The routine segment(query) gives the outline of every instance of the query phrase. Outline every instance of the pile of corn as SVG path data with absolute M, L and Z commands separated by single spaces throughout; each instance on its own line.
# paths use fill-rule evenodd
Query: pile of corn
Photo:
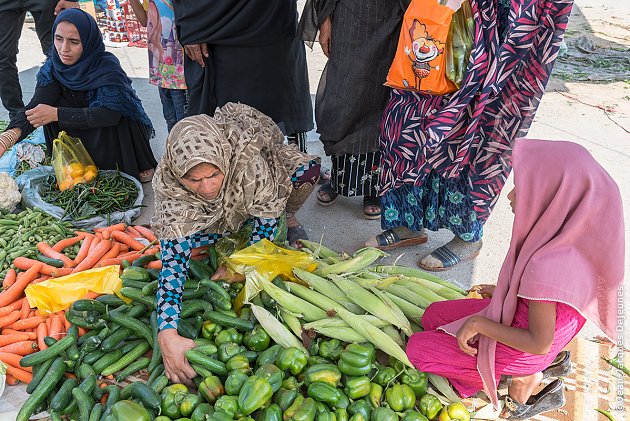
M 246 298 L 259 322 L 276 342 L 286 347 L 303 347 L 301 337 L 315 332 L 322 336 L 353 343 L 370 342 L 385 353 L 413 368 L 404 351 L 406 340 L 411 334 L 422 330 L 421 318 L 427 306 L 434 302 L 439 301 L 464 298 L 466 294 L 464 290 L 442 279 L 416 269 L 397 266 L 370 266 L 387 254 L 375 248 L 363 248 L 352 256 L 342 255 L 316 243 L 302 241 L 306 250 L 313 254 L 318 264 L 317 270 L 313 273 L 296 268 L 292 271 L 299 282 L 284 282 L 277 279 L 270 283 L 250 276 L 246 283 Z M 452 391 L 445 380 L 433 375 L 430 381 L 444 394 L 451 395 Z M 280 317 L 274 318 L 273 311 Z

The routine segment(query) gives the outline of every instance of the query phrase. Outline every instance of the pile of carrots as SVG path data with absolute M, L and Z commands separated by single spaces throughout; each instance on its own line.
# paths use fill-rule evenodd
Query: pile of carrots
M 43 256 L 63 262 L 63 267 L 56 267 L 37 260 L 21 257 L 15 258 L 14 263 L 19 273 L 12 269 L 8 271 L 3 281 L 0 296 L 0 359 L 7 367 L 7 384 L 15 384 L 19 381 L 29 383 L 32 378 L 31 368 L 20 367 L 19 361 L 24 356 L 45 348 L 44 337 L 48 336 L 59 339 L 65 335 L 69 325 L 63 311 L 52 314 L 40 314 L 38 310 L 31 308 L 24 294 L 24 290 L 29 284 L 84 271 L 93 268 L 114 265 L 121 265 L 125 260 L 131 263 L 140 257 L 158 252 L 157 238 L 148 228 L 141 226 L 131 226 L 121 223 L 104 228 L 94 229 L 95 233 L 77 232 L 75 237 L 62 240 L 52 246 L 43 242 L 37 243 L 37 249 Z M 64 249 L 81 242 L 80 250 L 75 259 L 71 259 L 63 254 Z M 147 267 L 161 268 L 160 259 L 150 263 Z M 136 239 L 143 238 L 149 242 L 148 247 Z M 97 294 L 90 292 L 84 298 L 95 298 Z M 86 333 L 80 329 L 79 335 Z

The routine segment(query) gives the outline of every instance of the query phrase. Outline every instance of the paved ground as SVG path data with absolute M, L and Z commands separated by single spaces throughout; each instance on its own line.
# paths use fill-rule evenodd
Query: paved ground
M 630 8 L 627 3 L 610 0 L 577 0 L 567 34 L 569 55 L 558 68 L 562 70 L 550 82 L 529 135 L 533 138 L 572 140 L 583 145 L 595 156 L 617 181 L 621 189 L 627 217 L 630 209 L 630 93 L 630 73 L 627 60 L 630 43 Z M 298 215 L 313 240 L 323 239 L 324 243 L 335 249 L 351 252 L 359 248 L 367 238 L 379 232 L 379 222 L 364 220 L 362 216 L 360 199 L 340 198 L 333 207 L 321 208 L 312 196 Z M 484 248 L 476 260 L 443 273 L 444 277 L 465 287 L 478 283 L 494 283 L 509 244 L 512 216 L 505 196 L 512 186 L 508 184 L 485 228 Z M 156 138 L 151 142 L 156 156 L 161 157 L 167 134 L 157 90 L 148 84 L 146 51 L 135 48 L 109 49 L 119 57 L 155 126 Z M 29 99 L 33 92 L 35 75 L 43 58 L 32 25 L 25 25 L 22 36 L 18 63 L 25 98 Z M 598 79 L 588 76 L 597 74 L 595 67 L 606 67 L 607 60 L 572 60 L 570 53 L 585 50 L 582 37 L 588 37 L 588 50 L 595 56 L 601 51 L 620 52 L 626 65 L 612 70 L 614 82 L 604 84 L 580 81 Z M 428 244 L 393 253 L 391 259 L 397 259 L 400 264 L 412 266 L 428 252 L 450 240 L 451 235 L 445 230 L 432 234 Z M 319 76 L 325 64 L 325 58 L 317 46 L 313 52 L 307 50 L 311 92 L 315 92 Z M 153 193 L 147 188 L 144 209 L 139 219 L 143 223 L 149 221 L 153 207 Z M 309 134 L 309 153 L 323 155 L 315 131 Z M 599 335 L 595 328 L 588 326 L 581 334 L 582 339 Z M 592 419 L 567 414 L 563 419 Z M 0 105 L 0 119 L 7 119 L 7 113 Z M 625 333 L 627 347 L 630 332 L 628 328 Z M 619 309 L 624 314 L 623 303 Z M 574 66 L 581 66 L 579 73 Z

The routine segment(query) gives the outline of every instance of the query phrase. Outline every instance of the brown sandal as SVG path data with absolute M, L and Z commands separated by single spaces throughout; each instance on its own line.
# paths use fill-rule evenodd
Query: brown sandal
M 419 236 L 403 239 L 401 239 L 394 229 L 388 229 L 377 235 L 376 238 L 378 245 L 375 247 L 381 250 L 389 250 L 401 247 L 417 245 L 423 244 L 428 241 L 428 235 L 425 233 L 423 233 Z

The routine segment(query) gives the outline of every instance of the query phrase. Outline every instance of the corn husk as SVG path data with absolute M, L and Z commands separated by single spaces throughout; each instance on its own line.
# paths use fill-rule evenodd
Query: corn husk
M 425 309 L 432 303 L 429 299 L 419 295 L 412 291 L 402 286 L 394 284 L 385 289 L 385 291 L 397 296 L 415 305 Z
M 263 290 L 283 308 L 293 313 L 303 315 L 304 320 L 310 321 L 318 320 L 327 317 L 326 312 L 320 308 L 296 296 L 277 287 L 270 282 L 262 282 Z
M 452 289 L 460 294 L 465 295 L 466 291 L 448 281 L 418 269 L 394 265 L 380 265 L 371 269 L 376 272 L 383 273 L 387 273 L 391 275 L 402 275 L 413 278 L 421 278 L 435 283 L 448 288 Z
M 385 333 L 399 345 L 399 346 L 404 348 L 405 344 L 398 330 L 391 325 L 389 325 L 383 328 L 383 332 Z
M 312 329 L 322 335 L 326 337 L 331 338 L 350 343 L 360 343 L 369 342 L 369 340 L 364 337 L 351 327 L 323 327 L 318 327 Z
M 307 301 L 323 310 L 328 314 L 334 313 L 334 308 L 340 304 L 322 294 L 301 285 L 294 283 L 288 282 L 290 283 L 286 283 L 287 287 L 292 294 Z
M 275 342 L 285 348 L 296 347 L 305 351 L 306 350 L 299 339 L 282 323 L 277 319 L 268 311 L 264 308 L 250 303 L 252 311 L 257 320 L 263 328 Z
M 411 335 L 411 329 L 408 320 L 405 315 L 399 307 L 381 291 L 375 288 L 371 288 L 370 291 L 387 306 L 396 319 L 400 321 L 403 326 L 399 326 L 403 332 L 407 334 L 408 336 Z
M 465 296 L 454 290 L 431 281 L 422 278 L 410 277 L 402 276 L 401 280 L 401 284 L 405 285 L 412 284 L 416 284 L 421 286 L 427 288 L 444 299 L 449 300 L 463 299 Z
M 319 327 L 348 327 L 349 325 L 342 319 L 338 317 L 328 317 L 330 318 L 323 319 L 316 321 L 304 324 L 304 329 L 309 329 Z M 371 324 L 376 327 L 383 328 L 387 326 L 391 326 L 391 324 L 375 316 L 371 315 L 359 315 L 357 316 L 366 322 Z
M 297 315 L 288 311 L 284 309 L 280 309 L 280 316 L 284 322 L 289 328 L 297 337 L 301 338 L 302 332 L 302 326 L 299 320 Z
M 363 309 L 352 302 L 348 298 L 334 283 L 315 274 L 298 268 L 294 268 L 293 273 L 301 280 L 305 282 L 316 291 L 341 305 L 348 310 L 356 314 L 360 314 L 365 313 Z
M 459 397 L 454 391 L 448 381 L 444 377 L 431 373 L 426 373 L 429 381 L 445 399 L 451 403 L 462 401 Z
M 385 291 L 385 295 L 400 309 L 411 322 L 419 322 L 424 314 L 424 310 L 421 308 L 397 296 Z M 413 325 L 412 330 L 413 332 Z
M 442 301 L 447 299 L 439 295 L 433 291 L 421 285 L 416 283 L 399 280 L 395 284 L 400 285 L 427 299 L 432 302 Z
M 324 276 L 335 274 L 358 272 L 368 267 L 378 259 L 387 255 L 387 254 L 380 250 L 375 248 L 365 248 L 356 252 L 354 256 L 351 259 L 330 265 L 318 271 Z
M 300 239 L 300 243 L 306 248 L 310 251 L 318 258 L 325 258 L 329 257 L 338 258 L 339 254 L 332 250 L 324 246 L 320 243 L 313 242 L 308 240 Z

